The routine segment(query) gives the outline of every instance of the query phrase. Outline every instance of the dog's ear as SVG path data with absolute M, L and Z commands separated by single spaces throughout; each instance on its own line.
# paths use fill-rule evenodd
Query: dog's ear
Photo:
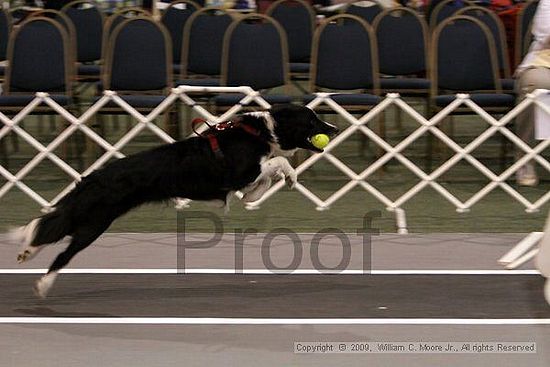
M 289 122 L 297 118 L 297 114 L 301 109 L 300 107 L 290 104 L 276 104 L 271 107 L 270 112 L 272 116 L 276 123 L 284 124 L 285 122 Z

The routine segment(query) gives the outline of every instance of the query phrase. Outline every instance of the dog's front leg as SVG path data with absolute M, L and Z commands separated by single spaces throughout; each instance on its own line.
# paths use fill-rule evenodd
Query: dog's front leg
M 279 156 L 280 157 L 275 157 L 264 162 L 261 167 L 262 173 L 260 174 L 264 177 L 269 177 L 273 179 L 278 177 L 283 176 L 287 183 L 290 188 L 293 188 L 297 181 L 297 175 L 295 170 L 290 164 L 286 158 Z
M 276 157 L 266 161 L 261 164 L 261 172 L 254 182 L 242 191 L 244 194 L 242 200 L 246 202 L 253 202 L 259 200 L 268 189 L 270 188 L 272 180 L 283 176 L 291 189 L 297 181 L 297 174 L 286 158 L 282 157 Z

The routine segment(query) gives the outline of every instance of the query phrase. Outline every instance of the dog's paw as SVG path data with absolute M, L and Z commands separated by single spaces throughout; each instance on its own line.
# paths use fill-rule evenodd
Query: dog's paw
M 45 245 L 41 245 L 39 246 L 27 246 L 23 248 L 20 252 L 17 257 L 17 262 L 20 264 L 27 261 L 32 259 L 44 246 Z
M 40 281 L 37 281 L 33 287 L 33 292 L 37 298 L 45 299 L 47 296 L 47 289 L 45 292 L 43 289 L 41 285 L 40 286 Z
M 285 180 L 289 188 L 293 189 L 297 182 L 297 175 L 295 170 L 293 170 L 286 173 Z
M 55 280 L 57 276 L 57 272 L 50 272 L 43 276 L 35 282 L 35 284 L 33 288 L 33 290 L 36 296 L 42 298 L 42 299 L 46 298 L 53 285 Z
M 26 261 L 30 258 L 31 254 L 32 253 L 28 250 L 25 250 L 18 254 L 17 258 L 17 262 L 20 264 Z

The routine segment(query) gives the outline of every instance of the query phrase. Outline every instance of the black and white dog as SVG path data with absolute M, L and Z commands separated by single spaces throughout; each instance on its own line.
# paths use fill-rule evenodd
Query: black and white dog
M 56 204 L 53 211 L 31 221 L 28 225 L 13 231 L 12 236 L 23 245 L 17 260 L 21 263 L 31 258 L 45 245 L 57 242 L 67 236 L 71 237 L 70 243 L 64 251 L 57 256 L 46 274 L 36 282 L 35 292 L 44 298 L 53 284 L 58 272 L 79 252 L 91 244 L 119 217 L 144 203 L 162 201 L 177 197 L 195 200 L 220 200 L 226 203 L 230 195 L 238 191 L 242 192 L 242 201 L 251 202 L 258 200 L 271 185 L 271 181 L 283 175 L 289 185 L 293 186 L 297 179 L 295 172 L 285 157 L 291 155 L 300 148 L 316 152 L 323 151 L 311 145 L 310 138 L 317 134 L 334 135 L 337 131 L 336 127 L 320 120 L 313 111 L 305 107 L 290 105 L 279 105 L 266 112 L 255 112 L 239 115 L 233 121 L 212 127 L 205 134 L 136 154 L 113 162 L 83 178 L 73 189 Z

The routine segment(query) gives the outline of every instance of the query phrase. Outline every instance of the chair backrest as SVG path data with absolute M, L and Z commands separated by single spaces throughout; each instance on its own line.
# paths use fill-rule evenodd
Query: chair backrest
M 220 8 L 211 7 L 199 10 L 190 17 L 185 27 L 183 40 L 181 48 L 182 52 L 182 75 L 184 76 L 190 73 L 214 76 L 220 75 L 224 37 L 227 29 L 234 19 L 228 12 Z
M 488 27 L 480 21 L 472 17 L 459 15 L 446 19 L 436 28 L 433 35 L 431 47 L 432 89 L 432 95 L 438 94 L 440 89 L 458 92 L 481 91 L 495 91 L 501 94 L 502 90 L 498 70 L 498 58 L 493 37 Z
M 373 26 L 377 41 L 379 60 L 379 66 L 381 74 L 394 75 L 403 75 L 422 74 L 427 75 L 428 65 L 428 27 L 425 21 L 413 10 L 408 8 L 401 7 L 386 10 L 376 17 Z
M 374 32 L 369 24 L 359 17 L 347 14 L 341 14 L 325 19 L 316 31 L 313 39 L 312 60 L 312 67 L 310 71 L 310 89 L 313 93 L 319 88 L 339 90 L 350 90 L 361 89 L 370 90 L 375 94 L 379 93 L 378 62 L 377 47 Z
M 229 86 L 240 86 L 247 85 L 257 90 L 266 89 L 285 85 L 289 83 L 288 64 L 288 51 L 284 29 L 273 19 L 264 15 L 256 14 L 251 14 L 237 19 L 230 25 L 225 34 L 222 62 L 221 84 Z
M 108 42 L 112 33 L 117 26 L 126 20 L 141 16 L 150 16 L 149 12 L 141 8 L 137 7 L 131 7 L 118 10 L 109 16 L 104 23 L 102 45 L 102 57 L 103 59 L 106 52 Z
M 147 17 L 139 16 L 124 21 L 115 28 L 110 37 L 105 59 L 105 69 L 102 73 L 104 88 L 119 91 L 160 91 L 172 86 L 172 48 L 169 34 L 163 25 Z
M 528 0 L 521 8 L 517 15 L 516 22 L 516 28 L 514 50 L 514 56 L 515 64 L 518 65 L 529 49 L 529 45 L 526 45 L 525 42 L 531 39 L 529 34 L 531 29 L 532 22 L 538 6 L 540 0 Z
M 343 9 L 343 13 L 357 16 L 364 20 L 369 24 L 372 24 L 377 15 L 383 11 L 383 7 L 375 0 L 370 0 L 366 1 L 360 1 L 356 3 L 351 3 Z M 371 3 L 366 6 L 362 3 Z
M 458 11 L 463 8 L 474 4 L 467 0 L 443 0 L 436 5 L 433 9 L 429 17 L 428 23 L 430 28 L 432 31 L 444 20 L 454 15 Z
M 71 64 L 76 63 L 77 51 L 77 41 L 75 25 L 67 15 L 56 10 L 50 9 L 44 9 L 39 11 L 34 12 L 28 17 L 44 17 L 52 19 L 59 23 L 65 30 L 69 37 L 70 49 L 71 51 L 70 56 Z
M 311 52 L 312 38 L 315 26 L 315 13 L 311 6 L 303 0 L 277 0 L 267 10 L 266 14 L 280 23 L 286 33 L 289 52 L 289 58 L 290 62 L 309 62 Z
M 67 4 L 60 10 L 73 22 L 76 32 L 77 62 L 93 62 L 101 59 L 103 35 L 104 16 L 95 3 L 85 0 L 78 0 Z
M 33 92 L 58 92 L 70 94 L 72 76 L 71 53 L 69 37 L 65 29 L 57 21 L 44 17 L 31 17 L 20 24 L 14 31 L 10 39 L 8 47 L 8 65 L 6 75 L 6 80 L 3 91 L 7 94 L 18 92 L 26 93 Z
M 29 16 L 29 18 L 34 17 L 43 17 L 50 18 L 54 20 L 60 24 L 66 31 L 70 37 L 76 36 L 76 30 L 73 22 L 63 13 L 59 11 L 51 9 L 43 9 L 38 11 L 32 12 Z
M 196 2 L 189 0 L 177 0 L 179 1 L 172 2 L 162 15 L 161 21 L 169 32 L 171 37 L 173 50 L 173 63 L 177 64 L 181 62 L 182 54 L 181 55 L 182 47 L 182 42 L 185 25 L 193 13 L 201 8 Z
M 12 21 L 11 14 L 7 11 L 3 9 L 0 9 L 0 61 L 6 60 L 7 54 L 7 48 L 9 39 L 11 32 L 13 22 Z
M 459 10 L 455 15 L 465 15 L 473 17 L 479 20 L 488 27 L 494 38 L 499 64 L 500 77 L 504 78 L 510 78 L 510 71 L 508 55 L 508 49 L 506 39 L 506 35 L 503 23 L 496 13 L 487 8 L 479 6 L 468 6 Z

